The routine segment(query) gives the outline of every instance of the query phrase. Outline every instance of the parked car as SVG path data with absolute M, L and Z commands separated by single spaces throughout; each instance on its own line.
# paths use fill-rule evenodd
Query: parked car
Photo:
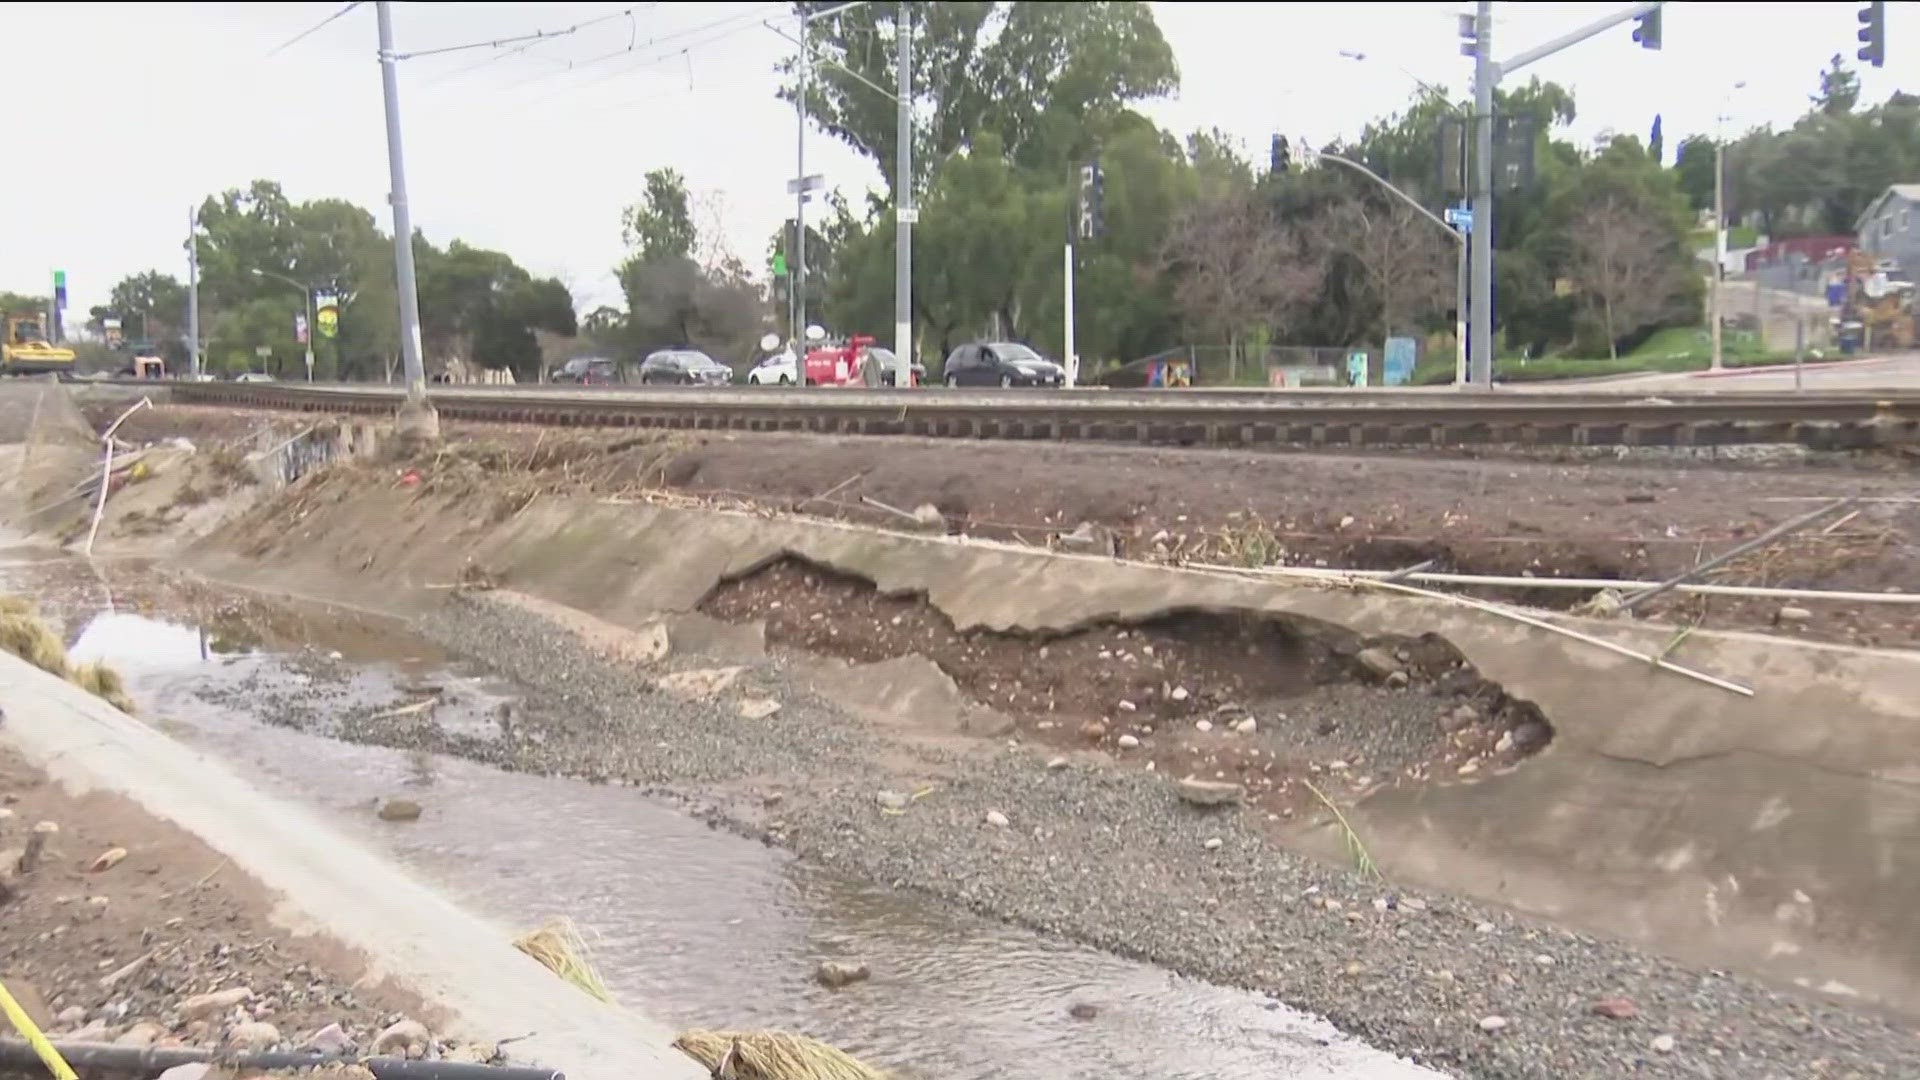
M 875 346 L 869 350 L 880 361 L 885 372 L 883 378 L 885 385 L 892 386 L 895 380 L 895 374 L 898 364 L 897 355 L 890 349 Z M 916 360 L 909 365 L 910 380 L 909 386 L 918 387 L 925 383 L 926 367 Z
M 1026 345 L 1007 342 L 966 344 L 957 348 L 946 358 L 943 373 L 946 386 L 1044 386 L 1059 387 L 1064 385 L 1065 371 L 1060 365 L 1046 359 Z
M 569 360 L 553 372 L 551 379 L 554 384 L 610 385 L 618 381 L 618 365 L 611 359 L 599 357 L 578 357 Z
M 272 375 L 262 372 L 243 372 L 234 376 L 234 382 L 250 383 L 271 382 L 276 381 Z
M 732 369 L 698 350 L 684 349 L 657 350 L 642 361 L 639 370 L 639 382 L 643 385 L 667 384 L 690 385 L 722 385 L 730 382 L 733 375 Z
M 790 385 L 794 382 L 795 360 L 793 351 L 789 348 L 765 357 L 758 362 L 749 372 L 747 380 L 750 385 Z

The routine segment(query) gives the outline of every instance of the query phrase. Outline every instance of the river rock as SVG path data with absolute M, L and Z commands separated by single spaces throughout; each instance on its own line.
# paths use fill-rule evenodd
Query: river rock
M 1122 749 L 1134 749 L 1140 747 L 1140 740 L 1135 736 L 1131 734 L 1122 734 L 1117 740 L 1117 745 Z
M 1655 1052 L 1663 1054 L 1670 1053 L 1676 1048 L 1676 1038 L 1670 1034 L 1663 1034 L 1652 1040 L 1651 1047 Z
M 1082 738 L 1090 742 L 1098 742 L 1105 738 L 1108 730 L 1106 724 L 1098 720 L 1088 720 L 1080 726 L 1079 733 Z
M 1804 623 L 1813 619 L 1814 613 L 1810 610 L 1802 607 L 1787 605 L 1778 609 L 1777 614 L 1778 621 L 1786 623 Z
M 422 814 L 422 807 L 418 802 L 407 799 L 395 798 L 384 801 L 376 812 L 380 820 L 390 822 L 410 822 L 418 820 Z
M 87 1011 L 84 1007 L 75 1005 L 64 1008 L 56 1015 L 56 1023 L 59 1028 L 70 1029 L 77 1027 L 86 1021 Z
M 750 698 L 741 700 L 738 706 L 738 714 L 741 718 L 752 721 L 764 720 L 778 713 L 782 707 L 780 702 L 771 698 Z
M 1465 729 L 1479 721 L 1480 715 L 1477 709 L 1470 704 L 1461 704 L 1440 717 L 1439 726 L 1445 734 L 1452 734 Z
M 1199 807 L 1215 807 L 1239 804 L 1245 794 L 1241 785 L 1228 782 L 1203 780 L 1189 777 L 1178 780 L 1175 785 L 1177 795 L 1184 802 Z
M 270 1049 L 280 1041 L 280 1034 L 276 1026 L 264 1021 L 249 1021 L 235 1026 L 227 1035 L 226 1044 L 228 1049 L 247 1051 L 264 1051 Z
M 738 666 L 693 670 L 677 672 L 663 676 L 657 681 L 660 688 L 677 696 L 698 700 L 706 700 L 719 696 L 732 686 L 744 669 Z
M 1211 851 L 1216 851 L 1221 849 L 1224 845 L 1223 839 L 1218 837 L 1210 837 L 1203 844 L 1204 850 Z
M 1258 721 L 1252 717 L 1246 717 L 1232 723 L 1232 729 L 1236 734 L 1247 735 L 1254 734 L 1258 729 Z
M 134 1024 L 113 1040 L 113 1045 L 132 1048 L 143 1048 L 148 1047 L 167 1034 L 167 1029 L 160 1024 L 148 1021 L 143 1021 Z
M 816 965 L 815 980 L 825 987 L 838 988 L 856 982 L 864 981 L 870 978 L 870 969 L 864 962 L 825 960 Z
M 1508 1025 L 1508 1021 L 1505 1017 L 1497 1015 L 1492 1015 L 1482 1018 L 1479 1022 L 1479 1026 L 1482 1031 L 1491 1033 L 1501 1031 Z
M 1402 673 L 1399 662 L 1390 651 L 1384 648 L 1375 647 L 1361 650 L 1355 659 L 1370 676 L 1383 681 L 1398 673 Z
M 332 1056 L 344 1055 L 356 1048 L 355 1040 L 337 1023 L 332 1023 L 311 1034 L 302 1044 L 300 1048 L 303 1052 Z
M 431 1036 L 427 1028 L 419 1022 L 411 1019 L 403 1018 L 386 1028 L 375 1039 L 370 1052 L 375 1056 L 403 1056 L 412 1060 L 424 1057 L 431 1044 Z
M 253 995 L 249 987 L 234 987 L 214 992 L 189 997 L 179 1002 L 178 1009 L 184 1019 L 195 1020 L 217 1015 L 250 1000 Z
M 158 1080 L 206 1080 L 212 1072 L 213 1066 L 207 1062 L 191 1062 L 172 1067 L 159 1074 Z
M 990 810 L 985 817 L 986 823 L 997 828 L 1006 828 L 1010 826 L 1010 820 L 1003 812 L 996 810 Z
M 884 810 L 904 811 L 912 802 L 909 795 L 903 793 L 887 790 L 883 790 L 875 794 L 875 803 Z
M 1621 1020 L 1630 1019 L 1637 1015 L 1637 1007 L 1632 1000 L 1622 997 L 1615 997 L 1595 1001 L 1589 1006 L 1589 1011 L 1592 1015 Z
M 1085 1021 L 1095 1019 L 1098 1014 L 1098 1008 L 1090 1003 L 1081 1002 L 1070 1006 L 1069 1014 L 1073 1019 Z

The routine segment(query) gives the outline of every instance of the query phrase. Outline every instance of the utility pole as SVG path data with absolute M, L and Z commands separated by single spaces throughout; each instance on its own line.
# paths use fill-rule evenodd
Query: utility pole
M 1493 320 L 1493 166 L 1494 92 L 1501 78 L 1624 22 L 1637 19 L 1641 24 L 1633 38 L 1644 48 L 1658 50 L 1661 46 L 1660 11 L 1664 0 L 1637 3 L 1559 37 L 1497 62 L 1492 57 L 1493 20 L 1491 0 L 1479 0 L 1473 24 L 1476 154 L 1472 208 L 1475 220 L 1471 233 L 1470 364 L 1473 383 L 1491 389 L 1494 357 Z
M 1714 262 L 1711 279 L 1710 314 L 1711 351 L 1710 370 L 1717 372 L 1723 370 L 1723 327 L 1722 294 L 1727 246 L 1724 207 L 1724 137 L 1716 139 L 1714 165 Z
M 806 271 L 806 238 L 805 207 L 807 195 L 805 160 L 805 137 L 808 111 L 807 98 L 810 82 L 810 18 L 806 7 L 802 4 L 799 25 L 800 36 L 798 90 L 796 95 L 797 127 L 796 158 L 796 223 L 793 265 L 790 269 L 792 276 L 794 320 L 794 337 L 799 357 L 796 385 L 805 387 L 806 319 L 805 287 Z
M 433 440 L 440 436 L 437 415 L 426 396 L 415 267 L 411 242 L 413 233 L 406 187 L 397 90 L 396 58 L 389 0 L 377 0 L 376 13 L 390 175 L 389 201 L 392 211 L 395 248 L 396 285 L 399 299 L 400 335 L 407 397 L 399 411 L 398 426 L 402 438 Z
M 197 253 L 197 208 L 189 207 L 189 232 L 186 244 L 188 259 L 189 292 L 187 317 L 190 354 L 190 375 L 197 380 L 202 371 L 202 358 L 199 319 L 199 287 Z
M 895 388 L 911 386 L 912 344 L 912 229 L 917 219 L 912 186 L 912 6 L 907 0 L 901 0 L 897 20 L 897 142 L 896 207 Z
M 1492 389 L 1494 353 L 1493 322 L 1493 163 L 1492 159 L 1494 92 L 1499 73 L 1492 57 L 1493 17 L 1491 0 L 1479 0 L 1475 16 L 1474 129 L 1473 177 L 1471 208 L 1476 220 L 1468 234 L 1471 250 L 1469 261 L 1470 284 L 1469 374 L 1472 385 Z

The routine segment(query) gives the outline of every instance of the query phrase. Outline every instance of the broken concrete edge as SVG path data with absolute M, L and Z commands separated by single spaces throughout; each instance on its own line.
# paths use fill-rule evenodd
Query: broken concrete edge
M 705 1071 L 672 1046 L 673 1031 L 634 1013 L 600 1004 L 512 947 L 513 934 L 458 907 L 380 855 L 339 834 L 315 811 L 266 795 L 225 766 L 8 654 L 0 654 L 0 735 L 32 764 L 77 794 L 103 789 L 128 797 L 149 813 L 189 831 L 284 899 L 273 917 L 292 933 L 322 933 L 365 955 L 372 967 L 369 978 L 393 977 L 453 1018 L 452 1033 L 476 1042 L 535 1032 L 511 1045 L 516 1057 L 561 1069 L 576 1080 L 623 1080 L 636 1076 L 697 1080 Z

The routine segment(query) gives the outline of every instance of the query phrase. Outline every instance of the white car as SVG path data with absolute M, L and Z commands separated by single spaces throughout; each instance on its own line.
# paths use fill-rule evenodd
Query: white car
M 791 349 L 765 358 L 750 370 L 747 381 L 751 385 L 792 385 L 795 381 L 796 362 Z
M 271 382 L 276 381 L 272 375 L 262 372 L 243 372 L 234 377 L 234 382 L 251 383 Z

